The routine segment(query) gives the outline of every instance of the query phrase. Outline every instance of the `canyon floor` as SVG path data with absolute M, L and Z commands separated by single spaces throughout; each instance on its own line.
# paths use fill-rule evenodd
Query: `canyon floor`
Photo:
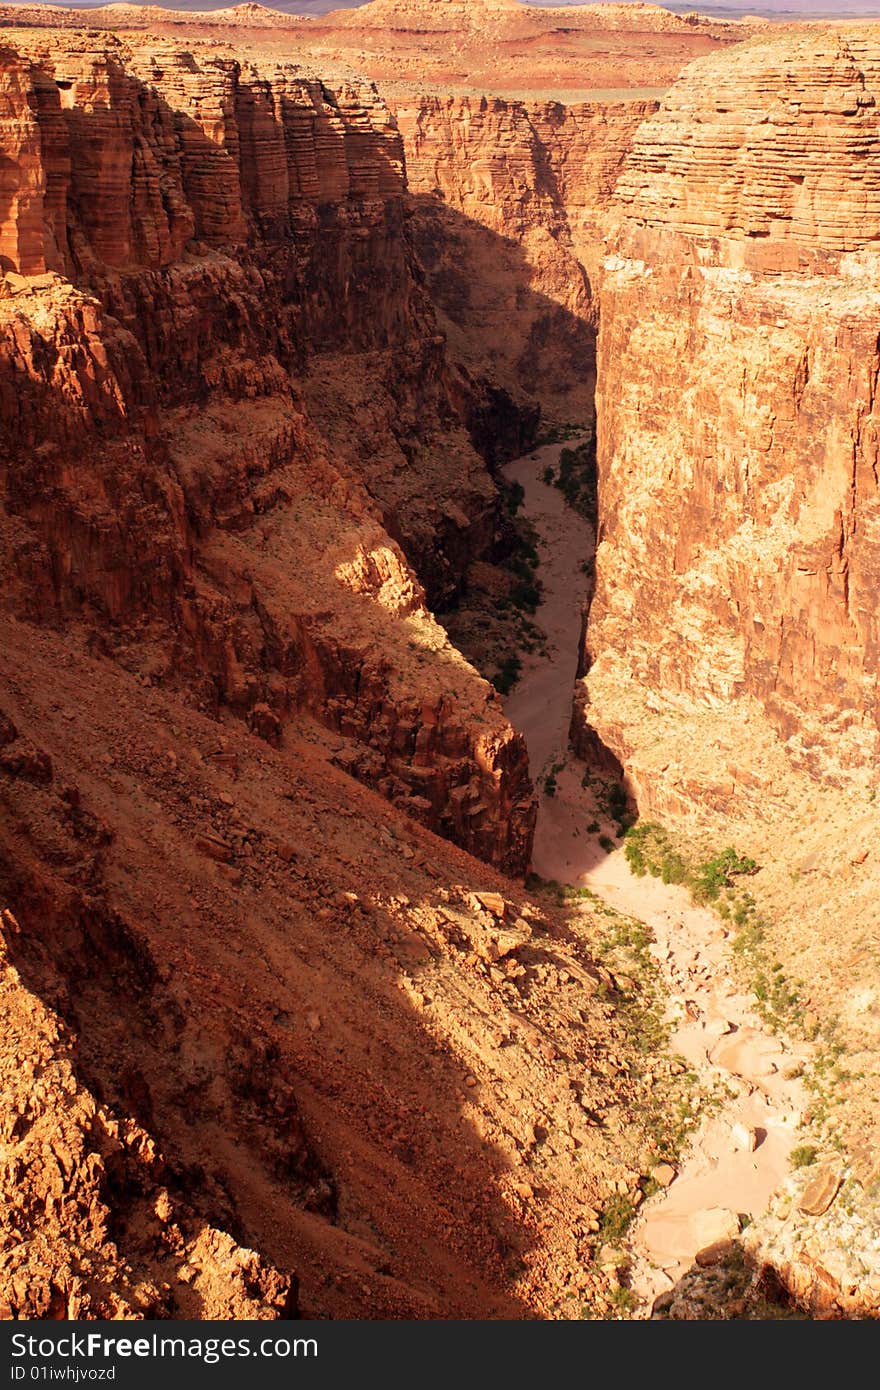
M 591 780 L 587 765 L 572 755 L 569 744 L 574 659 L 586 584 L 583 565 L 593 552 L 593 529 L 544 478 L 547 468 L 556 472 L 564 445 L 550 444 L 504 467 L 504 477 L 524 490 L 523 512 L 538 532 L 542 594 L 535 618 L 546 636 L 546 646 L 525 656 L 521 678 L 505 704 L 509 718 L 527 736 L 533 777 L 541 791 L 532 868 L 543 879 L 577 889 L 648 928 L 651 940 L 648 950 L 657 963 L 667 992 L 666 1019 L 671 1025 L 669 1048 L 695 1070 L 706 1093 L 703 1112 L 678 1164 L 665 1175 L 666 1184 L 644 1204 L 624 1243 L 630 1267 L 627 1282 L 642 1316 L 649 1315 L 657 1296 L 669 1292 L 706 1249 L 732 1239 L 744 1225 L 762 1215 L 789 1172 L 790 1155 L 800 1141 L 799 1125 L 808 1101 L 800 1076 L 812 1050 L 771 1032 L 735 970 L 728 942 L 732 934 L 713 911 L 696 906 L 685 888 L 631 872 L 621 845 L 612 846 L 616 827 L 604 804 L 602 783 Z

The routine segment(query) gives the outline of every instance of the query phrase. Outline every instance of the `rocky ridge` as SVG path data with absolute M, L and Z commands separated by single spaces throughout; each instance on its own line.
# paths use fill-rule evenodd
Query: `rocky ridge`
M 466 427 L 480 416 L 480 387 L 448 364 L 408 250 L 400 140 L 374 90 L 343 85 L 338 93 L 288 67 L 262 73 L 212 51 L 195 57 L 159 43 L 137 51 L 114 39 L 74 38 L 58 44 L 29 34 L 6 59 L 11 185 L 3 204 L 3 370 L 8 556 L 21 581 L 9 597 L 21 610 L 38 594 L 44 613 L 93 612 L 120 629 L 161 620 L 153 657 L 162 671 L 195 682 L 200 698 L 234 708 L 266 737 L 278 741 L 289 712 L 305 706 L 353 741 L 350 768 L 407 805 L 412 813 L 514 872 L 527 865 L 532 814 L 524 751 L 486 685 L 453 651 L 426 611 L 422 589 L 392 536 L 403 542 L 436 600 L 456 584 L 456 546 L 474 551 L 493 543 L 495 491 Z M 425 464 L 420 477 L 407 466 L 417 448 Z M 348 438 L 331 463 L 326 451 L 343 432 Z
M 532 98 L 554 95 L 567 102 L 582 99 L 590 90 L 603 97 L 668 85 L 690 59 L 743 39 L 766 25 L 764 20 L 717 20 L 702 16 L 679 16 L 659 6 L 644 4 L 569 5 L 548 7 L 491 0 L 374 0 L 355 9 L 341 9 L 315 19 L 302 33 L 307 42 L 327 47 L 382 83 L 396 81 L 441 95 L 490 93 Z
M 371 0 L 367 5 L 333 11 L 323 22 L 358 28 L 384 27 L 389 24 L 399 28 L 416 27 L 457 32 L 479 29 L 494 37 L 492 26 L 498 26 L 502 34 L 509 25 L 523 24 L 535 29 L 556 30 L 563 20 L 566 26 L 598 33 L 625 28 L 646 33 L 659 32 L 686 32 L 697 24 L 713 24 L 701 15 L 693 19 L 675 14 L 661 6 L 648 3 L 621 3 L 540 7 L 516 0 Z M 721 21 L 716 24 L 717 29 L 737 28 L 736 21 Z
M 169 26 L 197 28 L 210 27 L 227 30 L 231 27 L 239 29 L 294 29 L 307 22 L 307 18 L 290 12 L 282 12 L 249 0 L 231 7 L 203 10 L 175 10 L 149 4 L 131 4 L 116 0 L 112 4 L 91 6 L 85 11 L 69 7 L 46 4 L 21 4 L 0 6 L 0 24 L 12 27 L 33 26 L 44 28 L 113 29 L 148 29 L 152 31 Z

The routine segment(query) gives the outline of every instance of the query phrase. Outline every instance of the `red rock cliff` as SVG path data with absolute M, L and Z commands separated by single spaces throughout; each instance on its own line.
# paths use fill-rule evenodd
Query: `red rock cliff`
M 228 704 L 273 740 L 297 710 L 309 710 L 349 739 L 346 764 L 431 826 L 513 872 L 527 865 L 533 810 L 525 753 L 488 686 L 455 653 L 425 610 L 421 588 L 389 532 L 403 542 L 436 593 L 455 583 L 455 547 L 490 543 L 495 490 L 463 427 L 460 403 L 474 397 L 471 383 L 452 372 L 413 266 L 407 233 L 401 142 L 373 88 L 343 82 L 333 89 L 287 65 L 257 70 L 217 50 L 182 52 L 171 43 L 130 47 L 113 38 L 33 34 L 4 47 L 2 60 L 0 242 L 4 267 L 0 369 L 6 565 L 18 577 L 6 595 L 22 615 L 93 618 L 109 643 L 150 664 L 150 679 L 188 681 L 203 702 Z
M 616 195 L 624 221 L 615 253 L 605 260 L 599 357 L 600 546 L 587 645 L 591 669 L 579 699 L 590 701 L 586 716 L 623 758 L 654 761 L 654 790 L 692 776 L 700 737 L 691 735 L 688 770 L 671 753 L 672 725 L 735 728 L 754 702 L 795 757 L 830 778 L 871 779 L 879 744 L 877 592 L 880 568 L 877 418 L 880 153 L 880 35 L 869 29 L 753 43 L 691 67 L 640 131 Z M 708 760 L 692 791 L 714 796 L 728 775 Z M 665 775 L 660 769 L 661 740 L 667 739 Z
M 2 1177 L 0 1297 L 10 1315 L 155 1316 L 500 1317 L 557 1316 L 571 1295 L 610 1310 L 608 1278 L 591 1259 L 601 1204 L 639 1184 L 643 1135 L 629 1130 L 648 1093 L 586 940 L 498 874 L 527 866 L 534 811 L 524 749 L 492 693 L 434 623 L 398 537 L 436 593 L 455 585 L 457 554 L 492 542 L 494 488 L 462 419 L 479 410 L 479 389 L 452 368 L 411 252 L 399 141 L 372 89 L 316 82 L 285 66 L 254 69 L 215 49 L 74 35 L 9 39 L 3 55 L 0 348 L 0 901 L 6 948 L 0 984 L 11 1021 L 0 1054 L 8 1162 Z
M 404 143 L 410 189 L 419 196 L 415 225 L 416 240 L 432 294 L 456 347 L 475 370 L 483 362 L 507 390 L 541 403 L 546 413 L 588 419 L 592 411 L 596 313 L 591 278 L 602 255 L 610 198 L 636 128 L 657 103 L 645 101 L 600 101 L 568 105 L 557 102 L 509 100 L 501 97 L 400 95 L 390 97 Z

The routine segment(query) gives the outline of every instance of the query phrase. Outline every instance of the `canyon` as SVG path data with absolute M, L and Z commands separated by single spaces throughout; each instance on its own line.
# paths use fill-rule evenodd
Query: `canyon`
M 716 21 L 637 4 L 538 9 L 512 0 L 378 0 L 309 19 L 249 4 L 218 12 L 0 5 L 0 986 L 4 992 L 2 1302 L 5 1317 L 519 1318 L 872 1316 L 880 1309 L 877 860 L 878 256 L 880 26 Z M 650 1231 L 666 1230 L 695 1173 L 711 1194 L 752 1162 L 742 1137 L 733 1168 L 715 1150 L 760 1122 L 767 1132 L 728 1240 L 700 1240 L 652 1268 Z M 709 862 L 729 845 L 748 857 L 749 902 L 687 903 L 685 890 L 638 876 L 622 818 L 674 840 L 677 864 Z M 748 966 L 786 981 L 792 1002 L 774 1037 Z M 576 512 L 549 482 L 574 460 L 592 480 Z M 708 1129 L 725 1083 L 740 1096 Z M 797 1143 L 816 1159 L 787 1173 Z M 828 1204 L 808 1196 L 824 1174 Z

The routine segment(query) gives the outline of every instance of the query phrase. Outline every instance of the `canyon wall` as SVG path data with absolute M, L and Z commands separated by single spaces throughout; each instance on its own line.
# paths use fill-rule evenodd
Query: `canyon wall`
M 45 36 L 36 31 L 3 48 L 0 380 L 8 599 L 19 614 L 53 620 L 88 617 L 157 680 L 185 680 L 203 703 L 227 705 L 276 742 L 295 711 L 308 710 L 347 739 L 346 765 L 428 824 L 511 872 L 527 866 L 534 813 L 524 745 L 507 725 L 492 690 L 451 648 L 425 608 L 423 591 L 397 543 L 402 542 L 436 603 L 458 583 L 459 552 L 476 553 L 493 543 L 497 494 L 469 433 L 487 407 L 478 384 L 450 364 L 414 265 L 408 236 L 401 140 L 370 84 L 329 86 L 287 65 L 258 69 L 216 49 L 186 54 L 170 43 L 130 47 L 109 36 Z
M 608 232 L 607 207 L 635 129 L 657 103 L 640 100 L 574 104 L 471 96 L 400 95 L 392 88 L 389 99 L 403 138 L 410 190 L 418 196 L 413 232 L 431 294 L 454 349 L 475 371 L 488 369 L 505 389 L 519 398 L 541 404 L 545 414 L 585 422 L 592 419 L 596 310 L 591 282 Z
M 877 317 L 875 44 L 837 36 L 753 46 L 692 70 L 657 112 L 650 98 L 573 104 L 393 94 L 399 131 L 371 85 L 206 43 L 2 31 L 0 74 L 0 988 L 10 1026 L 0 1056 L 5 1118 L 0 1300 L 7 1316 L 567 1317 L 575 1307 L 613 1316 L 618 1276 L 599 1267 L 605 1204 L 639 1201 L 657 1154 L 660 1117 L 680 1103 L 669 1062 L 639 1053 L 626 1006 L 643 1007 L 635 979 L 599 964 L 609 923 L 529 895 L 509 880 L 528 865 L 534 810 L 525 750 L 489 687 L 450 644 L 427 609 L 456 596 L 464 568 L 499 544 L 496 496 L 484 455 L 529 444 L 539 395 L 563 418 L 591 404 L 597 277 L 603 282 L 599 412 L 601 548 L 575 732 L 585 748 L 599 735 L 632 772 L 642 809 L 776 807 L 773 757 L 753 756 L 768 729 L 812 775 L 865 786 L 876 749 Z M 832 910 L 848 930 L 857 899 L 834 832 Z M 824 931 L 822 945 L 871 1005 L 872 976 Z M 875 838 L 875 817 L 857 829 L 856 867 Z M 865 874 L 856 884 L 866 919 L 877 901 Z
M 526 426 L 500 387 L 455 364 L 433 313 L 412 243 L 400 138 L 371 86 L 235 58 L 220 46 L 4 31 L 0 107 L 0 568 L 0 986 L 10 1024 L 0 1055 L 6 1154 L 0 1180 L 0 1301 L 10 1316 L 556 1318 L 584 1305 L 611 1312 L 612 1276 L 594 1261 L 603 1205 L 625 1193 L 635 1202 L 656 1154 L 650 1105 L 680 1084 L 665 1061 L 644 1074 L 615 1000 L 628 988 L 601 962 L 606 922 L 537 901 L 509 878 L 528 866 L 534 811 L 525 747 L 504 718 L 497 696 L 450 644 L 425 604 L 454 592 L 463 563 L 495 545 L 496 491 L 474 438 Z
M 623 226 L 603 269 L 599 370 L 600 541 L 578 714 L 633 771 L 644 807 L 681 809 L 701 799 L 732 811 L 740 795 L 761 794 L 761 771 L 745 772 L 761 720 L 769 723 L 793 759 L 830 783 L 873 784 L 880 728 L 876 594 L 880 568 L 877 405 L 880 153 L 880 36 L 874 29 L 754 42 L 691 66 L 640 130 L 615 195 Z

